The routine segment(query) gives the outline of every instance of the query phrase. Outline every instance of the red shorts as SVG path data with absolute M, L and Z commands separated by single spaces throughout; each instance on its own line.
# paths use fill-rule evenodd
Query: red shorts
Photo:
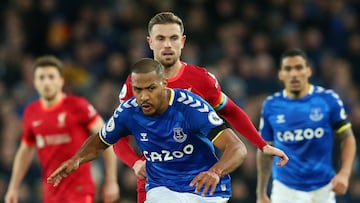
M 86 194 L 83 195 L 79 195 L 71 197 L 52 197 L 44 199 L 43 203 L 78 203 L 94 203 L 94 195 Z

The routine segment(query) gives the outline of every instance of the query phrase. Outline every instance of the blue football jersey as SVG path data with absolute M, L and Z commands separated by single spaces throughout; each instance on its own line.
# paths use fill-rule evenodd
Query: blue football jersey
M 328 90 L 318 86 L 311 86 L 309 93 L 305 97 L 298 99 L 292 99 L 286 96 L 285 90 L 276 93 L 269 97 L 264 101 L 259 129 L 262 136 L 266 141 L 272 141 L 276 147 L 283 150 L 289 157 L 289 161 L 284 167 L 279 167 L 273 164 L 272 177 L 292 188 L 304 191 L 310 191 L 321 187 L 329 183 L 335 174 L 333 166 L 332 158 L 334 139 L 334 132 L 343 130 L 351 126 L 347 120 L 345 111 L 341 100 L 337 94 L 332 90 Z M 274 163 L 279 160 L 275 158 Z
M 143 113 L 135 98 L 133 97 L 121 103 L 112 116 L 101 130 L 99 134 L 104 143 L 110 145 L 115 143 L 119 138 L 130 134 L 134 136 L 138 145 L 146 159 L 147 184 L 146 190 L 159 186 L 165 186 L 174 191 L 183 192 L 194 192 L 196 187 L 189 185 L 193 178 L 201 172 L 206 171 L 218 161 L 213 143 L 207 136 L 212 129 L 224 124 L 224 122 L 207 102 L 197 95 L 186 90 L 178 89 L 171 89 L 171 97 L 168 108 L 162 115 L 146 116 Z M 230 176 L 226 175 L 221 178 L 214 194 L 216 196 L 231 197 L 231 189 Z

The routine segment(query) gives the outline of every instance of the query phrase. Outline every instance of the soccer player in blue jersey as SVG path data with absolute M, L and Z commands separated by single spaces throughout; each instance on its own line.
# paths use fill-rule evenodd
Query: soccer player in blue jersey
M 60 183 L 61 179 L 76 169 L 81 164 L 94 159 L 105 149 L 116 142 L 122 137 L 130 134 L 134 136 L 139 147 L 147 160 L 146 165 L 147 181 L 146 186 L 147 194 L 146 203 L 179 203 L 183 202 L 192 203 L 226 203 L 231 195 L 231 185 L 229 173 L 236 169 L 244 160 L 247 152 L 245 146 L 233 131 L 229 128 L 208 103 L 199 96 L 186 90 L 178 89 L 171 89 L 166 87 L 167 83 L 161 63 L 152 59 L 143 59 L 134 64 L 132 71 L 132 89 L 134 93 L 133 97 L 121 103 L 112 116 L 107 122 L 97 136 L 90 137 L 81 148 L 72 158 L 65 162 L 49 177 L 48 181 L 56 186 Z M 222 157 L 218 158 L 215 153 L 215 147 L 223 151 Z M 288 160 L 282 160 L 279 164 L 284 164 Z
M 271 197 L 271 203 L 332 203 L 336 202 L 335 195 L 343 195 L 347 191 L 356 149 L 355 140 L 351 126 L 348 120 L 341 100 L 337 94 L 332 90 L 310 84 L 309 79 L 312 73 L 305 53 L 297 48 L 283 52 L 281 59 L 281 67 L 278 73 L 279 80 L 283 82 L 285 88 L 264 100 L 259 130 L 262 136 L 266 141 L 284 151 L 289 157 L 289 161 L 286 166 L 272 168 L 273 158 L 258 151 L 257 164 L 258 177 L 257 188 L 257 203 L 270 203 L 266 190 L 271 172 L 273 179 Z M 341 168 L 336 172 L 332 165 L 333 144 L 341 144 Z

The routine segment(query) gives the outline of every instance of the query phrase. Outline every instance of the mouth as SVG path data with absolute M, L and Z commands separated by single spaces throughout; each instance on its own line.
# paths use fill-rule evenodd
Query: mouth
M 174 53 L 173 52 L 169 52 L 167 51 L 168 52 L 164 52 L 161 54 L 165 57 L 170 57 L 174 55 Z
M 152 105 L 145 103 L 147 104 L 142 104 L 141 107 L 144 112 L 148 112 L 152 109 Z
M 296 80 L 292 80 L 290 83 L 292 87 L 299 87 L 300 85 L 300 81 Z

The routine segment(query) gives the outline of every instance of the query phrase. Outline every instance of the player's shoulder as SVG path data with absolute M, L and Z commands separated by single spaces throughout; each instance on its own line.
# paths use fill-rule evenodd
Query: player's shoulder
M 67 94 L 64 98 L 64 102 L 69 104 L 76 105 L 81 105 L 86 104 L 86 106 L 89 102 L 85 97 L 77 95 L 71 94 Z
M 186 98 L 191 98 L 196 99 L 200 98 L 202 101 L 201 97 L 194 93 L 186 89 L 176 88 L 171 88 L 170 90 L 173 92 L 174 96 L 174 98 L 176 101 L 183 102 L 183 100 L 186 100 Z M 189 100 L 190 104 L 191 102 Z M 187 103 L 188 103 L 188 102 L 184 102 Z
M 179 105 L 182 106 L 189 106 L 192 108 L 197 109 L 201 109 L 205 108 L 207 109 L 206 111 L 210 110 L 208 108 L 209 105 L 206 101 L 196 94 L 185 89 L 174 88 L 172 89 L 171 90 L 173 95 L 173 100 L 171 103 L 181 104 Z
M 318 96 L 322 97 L 326 99 L 334 99 L 339 100 L 340 98 L 338 94 L 332 89 L 325 88 L 321 86 L 315 86 L 314 84 L 313 89 L 313 94 L 314 96 Z
M 329 89 L 321 86 L 315 85 L 313 85 L 313 93 L 319 95 L 327 95 L 336 94 L 336 93 L 333 89 Z
M 283 98 L 284 97 L 284 93 L 283 91 L 285 90 L 281 90 L 279 91 L 278 91 L 270 95 L 265 98 L 264 103 L 268 104 L 269 103 L 275 102 Z
M 126 112 L 133 111 L 139 106 L 137 102 L 135 97 L 134 96 L 121 102 L 118 106 L 116 110 L 118 112 Z
M 185 66 L 185 71 L 188 72 L 202 74 L 207 74 L 208 72 L 206 68 L 205 67 L 192 64 L 190 64 L 183 62 Z
M 29 111 L 31 112 L 35 110 L 36 109 L 42 108 L 41 107 L 41 103 L 40 99 L 35 99 L 37 100 L 34 100 L 27 104 L 25 108 L 25 112 Z

